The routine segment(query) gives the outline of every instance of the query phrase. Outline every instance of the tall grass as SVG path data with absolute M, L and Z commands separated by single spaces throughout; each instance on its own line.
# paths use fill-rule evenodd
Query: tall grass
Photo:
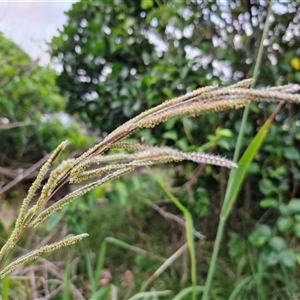
M 233 161 L 212 154 L 190 152 L 186 153 L 172 148 L 151 146 L 123 141 L 134 132 L 142 128 L 151 128 L 170 119 L 186 116 L 195 116 L 205 113 L 213 113 L 230 109 L 236 109 L 247 106 L 251 101 L 267 101 L 300 103 L 300 86 L 293 84 L 280 87 L 267 88 L 259 90 L 248 89 L 255 84 L 251 78 L 227 87 L 210 86 L 201 88 L 180 97 L 168 100 L 159 105 L 144 112 L 120 126 L 99 143 L 75 159 L 67 159 L 61 162 L 51 173 L 40 191 L 40 187 L 53 163 L 61 154 L 67 146 L 67 142 L 63 142 L 52 154 L 42 168 L 23 201 L 14 229 L 9 238 L 0 251 L 0 278 L 3 278 L 25 263 L 30 263 L 44 254 L 74 244 L 89 235 L 85 233 L 69 237 L 34 250 L 11 261 L 11 254 L 16 247 L 21 237 L 26 234 L 29 228 L 38 226 L 44 222 L 52 215 L 73 201 L 99 186 L 141 167 L 147 167 L 158 164 L 188 160 L 193 162 L 221 166 L 233 169 L 230 174 L 224 202 L 221 213 L 217 235 L 206 282 L 204 286 L 199 286 L 197 280 L 197 266 L 195 250 L 193 221 L 190 213 L 174 195 L 158 179 L 157 181 L 163 191 L 184 216 L 186 223 L 186 235 L 191 264 L 191 277 L 192 287 L 185 289 L 174 298 L 182 299 L 192 292 L 192 299 L 197 299 L 197 295 L 203 291 L 202 299 L 209 300 L 209 292 L 216 267 L 216 263 L 227 218 L 231 211 L 249 164 L 258 150 L 281 104 L 262 127 L 237 164 L 241 148 L 241 143 L 248 112 L 248 107 L 245 111 Z M 136 252 L 145 254 L 144 250 L 132 246 L 111 238 L 107 238 L 101 248 L 95 274 L 92 270 L 91 262 L 86 258 L 89 269 L 89 274 L 92 285 L 92 291 L 95 296 L 98 292 L 97 286 L 103 267 L 107 243 L 127 248 Z M 50 201 L 64 185 L 75 185 L 73 191 L 61 198 L 53 204 L 49 205 Z M 140 295 L 136 295 L 131 299 L 139 299 L 146 295 L 169 295 L 171 291 L 153 292 L 141 291 Z M 254 75 L 256 79 L 261 61 L 263 46 L 261 42 Z M 3 297 L 7 299 L 8 281 L 3 281 Z M 268 27 L 268 21 L 271 9 L 271 2 L 262 40 L 265 38 Z M 39 193 L 37 201 L 33 203 L 34 196 Z M 67 273 L 66 281 L 70 280 Z M 65 296 L 69 291 L 65 290 Z

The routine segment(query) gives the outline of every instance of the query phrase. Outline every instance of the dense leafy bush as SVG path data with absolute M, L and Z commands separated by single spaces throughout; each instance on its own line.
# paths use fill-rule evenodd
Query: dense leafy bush
M 70 112 L 78 114 L 93 128 L 101 129 L 103 134 L 111 131 L 134 115 L 164 100 L 201 86 L 241 79 L 251 76 L 260 41 L 261 32 L 267 12 L 265 2 L 259 3 L 232 1 L 229 6 L 217 1 L 159 1 L 144 1 L 140 2 L 126 0 L 115 2 L 105 2 L 83 1 L 74 4 L 72 8 L 67 14 L 69 21 L 58 37 L 54 38 L 51 44 L 52 56 L 64 66 L 57 82 L 61 89 L 69 94 L 68 108 Z M 299 73 L 295 73 L 289 62 L 298 55 L 299 9 L 295 1 L 284 3 L 278 1 L 274 7 L 274 16 L 268 35 L 267 49 L 264 54 L 264 61 L 258 85 L 281 84 L 299 80 Z M 216 129 L 218 125 L 214 117 L 210 117 L 196 124 L 185 123 L 165 125 L 168 131 L 165 140 L 178 141 L 192 130 L 197 130 L 193 141 L 203 141 L 212 128 Z M 203 137 L 199 137 L 200 127 Z M 161 129 L 156 133 L 161 135 Z

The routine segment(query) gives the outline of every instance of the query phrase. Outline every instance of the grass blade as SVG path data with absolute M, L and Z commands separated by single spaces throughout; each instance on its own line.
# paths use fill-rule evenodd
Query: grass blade
M 196 293 L 197 275 L 196 264 L 197 266 L 196 259 L 195 247 L 194 238 L 194 233 L 193 235 L 194 229 L 193 220 L 191 215 L 190 213 L 181 203 L 166 187 L 159 179 L 154 176 L 153 176 L 155 180 L 164 192 L 178 209 L 183 213 L 186 223 L 186 234 L 188 247 L 191 261 L 191 278 L 193 289 L 194 287 L 192 299 L 196 300 Z
M 204 291 L 202 299 L 205 300 L 209 299 L 208 295 L 215 270 L 217 262 L 217 258 L 219 251 L 223 234 L 227 219 L 230 213 L 239 191 L 241 187 L 245 177 L 245 175 L 249 165 L 258 151 L 260 147 L 268 132 L 269 128 L 282 105 L 280 102 L 276 109 L 265 123 L 261 128 L 248 147 L 238 163 L 239 168 L 231 170 L 229 181 L 226 192 L 224 202 L 222 209 L 214 248 L 211 260 Z
M 188 287 L 181 290 L 173 299 L 174 300 L 181 300 L 188 299 L 188 295 L 194 291 L 195 289 L 197 293 L 203 292 L 202 291 L 204 290 L 204 286 L 197 286 L 195 287 L 191 286 L 193 287 Z
M 223 215 L 226 220 L 236 199 L 241 187 L 245 177 L 247 171 L 250 164 L 257 153 L 263 142 L 276 115 L 279 111 L 283 103 L 280 103 L 272 114 L 264 124 L 256 135 L 253 139 L 241 158 L 238 163 L 239 167 L 236 169 L 232 170 L 232 176 L 230 176 L 228 187 L 226 192 L 225 197 L 224 203 L 221 215 Z

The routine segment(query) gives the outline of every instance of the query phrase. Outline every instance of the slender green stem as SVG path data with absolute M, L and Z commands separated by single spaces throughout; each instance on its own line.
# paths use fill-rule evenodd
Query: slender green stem
M 156 179 L 156 181 L 160 186 L 165 193 L 173 203 L 183 214 L 185 218 L 186 222 L 186 228 L 187 242 L 190 255 L 191 263 L 191 277 L 193 289 L 192 299 L 195 300 L 197 299 L 197 288 L 196 290 L 197 283 L 196 262 L 196 256 L 195 249 L 193 232 L 194 232 L 193 220 L 191 215 L 190 213 L 180 202 L 165 186 L 160 180 Z
M 95 278 L 94 282 L 100 283 L 100 280 L 104 266 L 106 253 L 107 247 L 107 242 L 105 238 L 101 244 L 98 255 L 97 257 L 98 257 L 95 273 L 94 274 Z M 95 285 L 93 288 L 93 294 L 95 290 Z
M 63 299 L 70 299 L 71 297 L 70 289 L 71 277 L 71 264 L 70 260 L 71 254 L 68 259 L 67 264 L 65 269 L 64 284 L 63 295 Z
M 218 254 L 220 249 L 222 237 L 226 223 L 226 219 L 225 218 L 221 216 L 219 221 L 217 233 L 213 251 L 212 256 L 210 262 L 209 269 L 206 281 L 202 298 L 202 300 L 207 300 L 209 296 L 210 287 L 212 282 L 213 277 L 217 263 Z
M 268 12 L 265 23 L 259 49 L 255 66 L 253 74 L 253 78 L 254 80 L 251 85 L 251 88 L 254 88 L 256 82 L 258 77 L 258 75 L 260 68 L 263 55 L 263 52 L 264 48 L 263 43 L 267 36 L 269 28 L 269 22 L 270 16 L 272 12 L 272 5 L 273 0 L 271 0 L 269 5 Z M 245 107 L 241 124 L 241 128 L 239 132 L 233 160 L 237 162 L 240 155 L 242 141 L 244 136 L 247 119 L 248 117 L 250 104 L 249 104 Z
M 211 286 L 217 263 L 217 259 L 226 223 L 228 216 L 229 216 L 232 205 L 229 205 L 235 200 L 230 198 L 227 196 L 232 194 L 230 190 L 234 188 L 234 181 L 236 169 L 231 169 L 228 184 L 224 201 L 220 217 L 220 221 L 218 227 L 215 243 L 212 256 L 209 267 L 208 274 L 206 280 L 204 291 L 202 296 L 202 300 L 209 300 L 209 293 Z M 265 24 L 261 40 L 253 75 L 254 81 L 255 82 L 251 85 L 252 89 L 257 79 L 262 59 L 263 51 L 264 48 L 263 43 L 267 36 L 269 28 L 269 22 L 270 16 L 272 12 L 272 7 L 273 1 L 271 0 L 269 6 Z M 239 158 L 247 120 L 249 112 L 249 105 L 247 105 L 244 111 L 242 120 L 241 127 L 238 137 L 233 160 L 237 162 Z

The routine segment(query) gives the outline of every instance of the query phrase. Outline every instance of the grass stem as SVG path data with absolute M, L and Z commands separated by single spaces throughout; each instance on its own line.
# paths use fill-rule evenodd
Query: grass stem
M 193 288 L 192 299 L 195 300 L 197 299 L 197 292 L 196 288 L 197 284 L 196 257 L 194 240 L 194 236 L 193 234 L 194 230 L 193 221 L 192 217 L 190 213 L 180 202 L 166 187 L 161 181 L 154 177 L 156 181 L 164 192 L 178 209 L 182 212 L 185 218 L 186 222 L 186 232 L 188 248 L 190 256 L 191 262 L 191 279 Z
M 217 263 L 217 259 L 226 223 L 228 217 L 232 208 L 232 205 L 235 199 L 227 196 L 230 196 L 234 193 L 230 192 L 230 191 L 236 188 L 234 180 L 239 169 L 231 169 L 228 184 L 226 193 L 220 216 L 220 221 L 218 227 L 215 243 L 212 256 L 209 267 L 208 274 L 206 280 L 204 291 L 202 296 L 202 300 L 209 300 L 209 292 L 210 290 Z M 264 46 L 263 43 L 267 36 L 269 28 L 269 22 L 270 16 L 272 12 L 272 4 L 273 0 L 271 0 L 269 6 L 265 24 L 261 40 L 256 62 L 253 75 L 254 81 L 250 87 L 253 87 L 257 79 L 262 59 Z M 242 120 L 241 127 L 238 137 L 234 155 L 234 162 L 237 162 L 240 155 L 244 135 L 249 112 L 249 103 L 245 108 Z

